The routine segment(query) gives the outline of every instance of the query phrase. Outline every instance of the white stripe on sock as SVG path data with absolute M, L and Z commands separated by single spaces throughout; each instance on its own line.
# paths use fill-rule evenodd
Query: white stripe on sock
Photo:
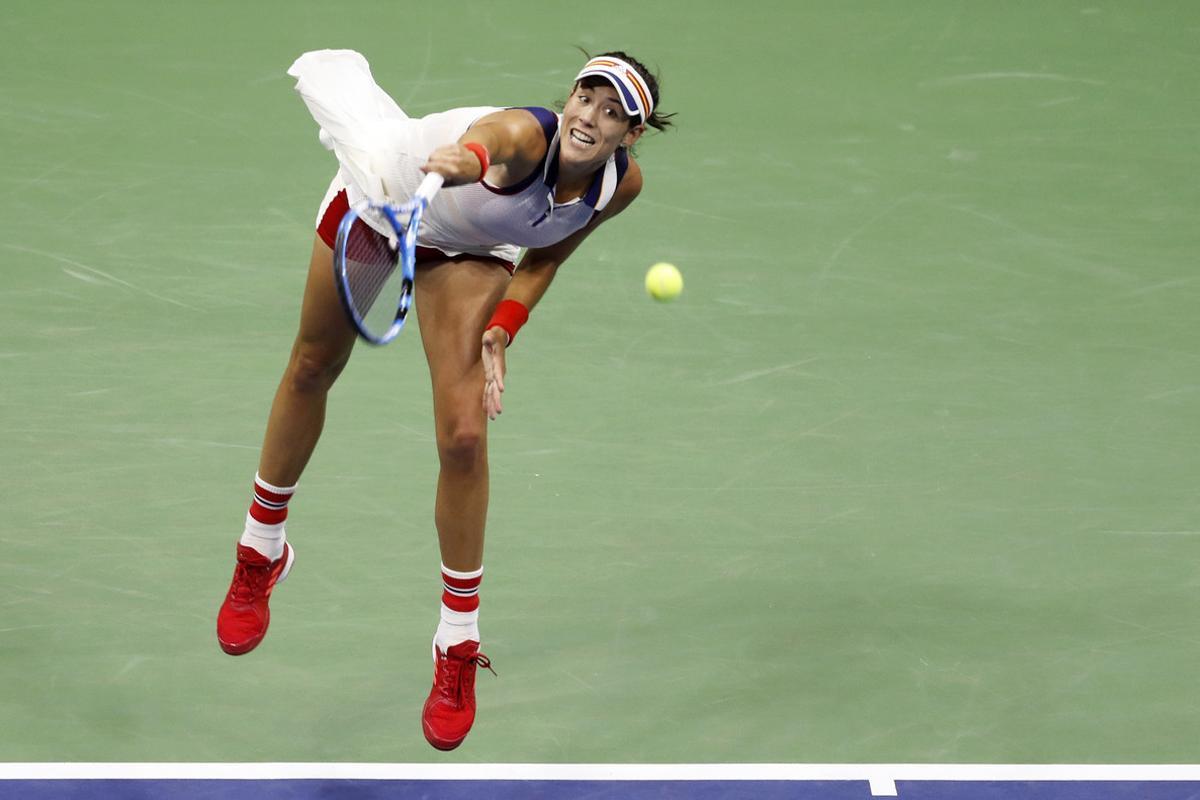
M 266 482 L 262 478 L 256 471 L 255 480 L 256 484 L 267 491 L 277 494 L 284 494 L 289 495 L 294 494 L 297 488 L 298 484 L 287 487 L 279 487 Z
M 467 580 L 481 577 L 483 572 L 482 566 L 476 570 L 468 572 L 461 572 L 449 569 L 443 562 L 441 569 L 444 574 L 449 577 L 461 580 Z

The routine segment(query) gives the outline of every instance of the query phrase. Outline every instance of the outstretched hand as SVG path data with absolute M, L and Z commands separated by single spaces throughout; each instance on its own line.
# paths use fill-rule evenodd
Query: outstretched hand
M 508 336 L 504 329 L 499 327 L 492 327 L 485 331 L 482 338 L 482 356 L 485 381 L 483 395 L 483 407 L 489 419 L 494 421 L 502 412 L 501 395 L 504 390 L 505 358 Z

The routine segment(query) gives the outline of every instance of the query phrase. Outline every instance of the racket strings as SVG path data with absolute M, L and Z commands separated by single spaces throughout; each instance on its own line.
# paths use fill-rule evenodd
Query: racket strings
M 386 303 L 376 306 L 376 302 L 385 291 L 399 298 L 404 291 L 402 277 L 397 270 L 400 256 L 398 250 L 393 248 L 388 238 L 378 233 L 360 220 L 356 220 L 351 230 L 346 247 L 346 285 L 351 303 L 370 331 L 384 333 L 396 319 L 398 308 Z M 394 291 L 388 288 L 395 285 Z
M 386 344 L 400 332 L 413 299 L 416 234 L 427 199 L 420 199 L 400 207 L 364 205 L 347 211 L 339 227 L 334 256 L 334 269 L 341 300 L 351 322 L 363 337 L 375 344 Z M 391 238 L 378 232 L 378 222 L 396 233 Z M 367 219 L 374 221 L 376 225 L 368 224 Z

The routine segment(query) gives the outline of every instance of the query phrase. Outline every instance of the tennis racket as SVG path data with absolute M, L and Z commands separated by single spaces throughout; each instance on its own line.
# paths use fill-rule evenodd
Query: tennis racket
M 348 210 L 339 225 L 334 249 L 333 268 L 340 299 L 349 320 L 363 339 L 375 345 L 384 345 L 396 338 L 403 328 L 413 300 L 417 235 L 423 213 L 443 183 L 444 177 L 437 173 L 428 173 L 411 200 L 401 205 L 377 204 L 364 200 Z M 391 229 L 394 233 L 387 237 L 365 222 L 364 218 L 373 220 L 377 226 Z

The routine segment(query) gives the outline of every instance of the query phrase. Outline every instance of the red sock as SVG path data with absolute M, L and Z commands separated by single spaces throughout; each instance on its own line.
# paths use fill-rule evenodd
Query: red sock
M 441 570 L 444 589 L 442 599 L 443 605 L 453 611 L 460 612 L 468 612 L 477 611 L 479 607 L 479 589 L 482 578 L 482 567 L 475 571 L 469 572 L 457 572 L 442 565 Z
M 253 498 L 246 519 L 245 529 L 239 543 L 253 548 L 273 561 L 281 557 L 286 536 L 284 524 L 287 516 L 287 506 L 297 486 L 278 487 L 264 481 L 256 473 Z
M 479 606 L 479 589 L 482 578 L 483 567 L 471 572 L 460 572 L 448 569 L 443 563 L 441 570 L 443 583 L 443 591 L 439 625 L 435 638 L 435 644 L 444 652 L 451 646 L 468 640 L 479 641 L 480 637 L 478 626 Z

